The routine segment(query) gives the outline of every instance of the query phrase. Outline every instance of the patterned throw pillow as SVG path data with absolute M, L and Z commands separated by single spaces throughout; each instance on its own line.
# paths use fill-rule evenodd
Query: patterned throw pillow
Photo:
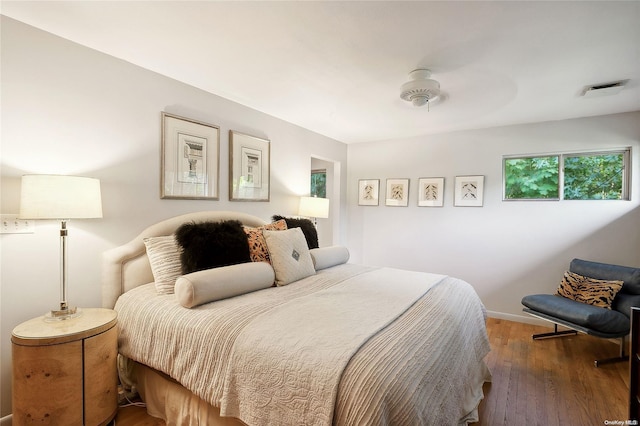
M 168 236 L 150 237 L 143 240 L 145 245 L 151 268 L 154 279 L 155 287 L 158 294 L 173 294 L 176 280 L 182 273 L 182 268 L 180 258 L 180 249 L 173 235 Z
M 613 301 L 616 295 L 622 287 L 624 281 L 610 280 L 601 280 L 584 276 L 568 271 L 566 271 L 560 284 L 557 290 L 557 295 L 579 302 L 605 308 L 610 309 Z
M 266 243 L 263 234 L 263 230 L 279 231 L 280 230 L 287 230 L 287 225 L 285 220 L 280 220 L 258 227 L 249 227 L 245 226 L 244 229 L 248 237 L 251 261 L 256 262 L 264 262 L 271 263 Z
M 283 231 L 263 231 L 264 236 L 266 241 L 273 268 L 275 272 L 275 281 L 277 286 L 283 286 L 312 275 L 316 273 L 303 231 L 299 228 L 293 228 Z

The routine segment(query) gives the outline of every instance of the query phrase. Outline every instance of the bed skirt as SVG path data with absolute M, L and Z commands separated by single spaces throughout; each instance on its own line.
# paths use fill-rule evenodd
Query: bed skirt
M 129 376 L 127 380 L 131 382 L 146 405 L 147 414 L 164 420 L 167 426 L 247 426 L 240 419 L 220 416 L 220 410 L 198 397 L 165 374 L 135 361 L 128 361 Z M 478 407 L 484 396 L 482 390 L 482 383 L 491 381 L 491 376 L 487 368 L 483 374 L 470 379 L 476 383 L 468 387 L 469 393 L 466 400 L 470 409 L 469 413 L 460 421 L 459 425 L 467 425 L 478 421 Z
M 146 405 L 147 413 L 151 416 L 165 420 L 167 426 L 194 426 L 198 425 L 225 426 L 243 426 L 243 422 L 234 418 L 220 416 L 220 410 L 192 393 L 167 375 L 142 364 L 133 362 L 133 377 L 138 393 Z

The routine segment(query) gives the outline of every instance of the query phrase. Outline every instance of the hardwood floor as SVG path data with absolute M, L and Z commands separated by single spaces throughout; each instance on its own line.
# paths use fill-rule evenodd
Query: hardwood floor
M 165 422 L 161 419 L 156 418 L 148 415 L 145 408 L 133 406 L 119 408 L 117 415 L 112 424 L 114 426 L 165 426 Z
M 485 398 L 479 406 L 480 426 L 525 425 L 553 426 L 568 425 L 594 426 L 606 424 L 606 420 L 623 422 L 628 419 L 629 364 L 625 362 L 594 368 L 593 359 L 613 357 L 619 353 L 619 347 L 615 342 L 584 335 L 571 336 L 533 341 L 530 335 L 548 330 L 543 327 L 490 318 L 487 325 L 492 350 L 486 359 L 492 374 L 492 382 L 484 385 Z M 164 422 L 147 415 L 143 407 L 127 407 L 119 410 L 116 420 L 116 426 L 164 426 Z
M 619 347 L 615 342 L 584 335 L 569 336 L 533 341 L 530 335 L 545 331 L 547 327 L 542 327 L 489 318 L 487 325 L 492 350 L 486 360 L 493 376 L 491 384 L 485 384 L 485 399 L 480 406 L 481 425 L 538 425 L 543 426 L 566 425 L 603 425 L 607 421 L 623 421 L 628 420 L 629 364 L 624 362 L 594 367 L 593 361 L 598 358 L 615 357 L 619 352 Z

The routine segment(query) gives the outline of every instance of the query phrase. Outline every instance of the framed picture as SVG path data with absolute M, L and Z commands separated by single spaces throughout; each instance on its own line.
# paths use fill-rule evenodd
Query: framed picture
M 219 127 L 194 120 L 162 112 L 161 176 L 161 199 L 203 199 L 218 200 L 219 182 Z
M 419 178 L 418 185 L 418 206 L 425 207 L 439 207 L 443 206 L 444 186 L 444 177 L 439 177 L 437 178 Z
M 229 152 L 230 157 L 229 174 L 229 200 L 234 201 L 270 201 L 270 141 L 231 130 L 229 134 L 230 145 Z
M 363 179 L 358 181 L 358 204 L 365 206 L 379 206 L 379 191 L 380 179 Z
M 390 206 L 408 206 L 409 188 L 409 179 L 387 179 L 386 184 L 386 196 L 385 205 Z
M 483 206 L 483 196 L 484 176 L 455 176 L 455 193 L 454 206 Z

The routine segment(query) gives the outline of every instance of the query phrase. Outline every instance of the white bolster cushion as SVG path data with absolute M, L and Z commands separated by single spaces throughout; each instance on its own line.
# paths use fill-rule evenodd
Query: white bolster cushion
M 181 276 L 176 280 L 175 293 L 180 304 L 187 308 L 191 308 L 206 303 L 236 296 L 271 287 L 274 283 L 275 277 L 273 268 L 267 262 L 249 262 L 239 264 L 198 271 Z
M 319 270 L 346 263 L 349 259 L 350 255 L 348 249 L 343 246 L 329 246 L 331 247 L 326 247 L 311 249 L 310 253 L 316 270 Z

